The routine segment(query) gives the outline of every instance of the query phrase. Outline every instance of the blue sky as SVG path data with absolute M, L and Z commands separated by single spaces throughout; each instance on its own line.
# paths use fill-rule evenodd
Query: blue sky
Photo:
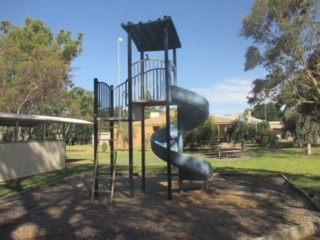
M 259 70 L 244 72 L 244 54 L 251 41 L 239 36 L 239 32 L 242 24 L 242 18 L 249 13 L 254 0 L 225 0 L 221 1 L 201 0 L 89 0 L 0 0 L 0 20 L 9 19 L 14 25 L 23 26 L 25 17 L 30 16 L 36 19 L 40 19 L 56 33 L 61 29 L 70 30 L 75 38 L 78 32 L 84 32 L 83 46 L 84 52 L 73 62 L 73 66 L 77 68 L 74 72 L 74 79 L 75 84 L 88 90 L 93 90 L 93 78 L 97 77 L 101 81 L 113 84 L 117 84 L 117 40 L 120 36 L 125 40 L 120 43 L 121 82 L 127 78 L 127 61 L 126 34 L 120 25 L 129 21 L 136 23 L 140 21 L 156 20 L 166 15 L 172 17 L 180 39 L 182 46 L 177 52 L 178 76 L 178 85 L 199 93 L 210 101 L 210 113 L 222 116 L 226 114 L 241 113 L 245 108 L 249 107 L 246 103 L 246 98 L 251 88 L 252 80 L 262 77 L 263 71 Z M 134 46 L 133 61 L 138 60 L 139 56 Z M 153 53 L 148 53 L 151 58 Z

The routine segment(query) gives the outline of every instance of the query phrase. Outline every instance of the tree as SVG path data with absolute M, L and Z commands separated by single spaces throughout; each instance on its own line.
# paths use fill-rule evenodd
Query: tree
M 265 121 L 261 121 L 263 122 L 257 123 L 256 128 L 256 142 L 261 145 L 265 147 L 269 147 L 270 148 L 274 147 L 277 141 L 277 137 L 276 134 L 270 131 L 270 126 L 269 122 Z
M 283 114 L 282 113 L 279 106 L 273 103 L 267 103 L 269 104 L 263 103 L 261 104 L 256 104 L 253 109 L 252 112 L 253 117 L 263 120 L 270 121 L 279 121 L 281 118 Z
M 243 20 L 243 24 L 240 35 L 253 40 L 253 45 L 248 48 L 245 57 L 245 70 L 253 69 L 258 66 L 262 66 L 267 72 L 266 76 L 253 82 L 252 96 L 248 97 L 248 102 L 252 104 L 260 103 L 268 98 L 282 105 L 284 102 L 288 107 L 297 106 L 303 104 L 307 105 L 313 109 L 320 109 L 320 84 L 319 79 L 320 67 L 319 63 L 320 35 L 319 31 L 320 23 L 319 7 L 318 0 L 303 0 L 299 1 L 293 0 L 255 0 L 254 4 L 250 13 Z
M 312 121 L 311 116 L 302 114 L 296 109 L 292 108 L 293 109 L 287 109 L 284 114 L 284 116 L 282 120 L 283 126 L 284 124 L 284 130 L 288 131 L 295 136 L 295 141 L 297 141 L 307 143 L 312 142 L 316 143 L 320 130 L 320 124 L 316 122 Z
M 93 105 L 94 99 L 93 92 L 80 87 L 73 87 L 68 93 L 66 106 L 64 109 L 65 114 L 66 114 L 71 117 L 76 118 L 81 118 L 87 120 L 92 121 L 93 117 Z
M 60 114 L 64 106 L 68 88 L 73 85 L 71 73 L 72 73 L 71 63 L 82 51 L 82 33 L 79 33 L 77 39 L 73 40 L 70 31 L 60 30 L 56 37 L 49 28 L 40 20 L 26 17 L 24 26 L 20 28 L 11 24 L 8 20 L 2 21 L 0 25 L 0 29 L 3 33 L 0 37 L 0 111 L 23 113 Z
M 230 126 L 227 130 L 227 138 L 233 141 L 234 144 L 240 143 L 241 144 L 241 148 L 244 149 L 245 143 L 249 142 L 250 141 L 254 141 L 255 135 L 255 131 L 256 127 L 255 123 L 248 123 L 244 121 L 240 120 L 235 120 L 234 122 L 233 120 L 231 127 Z
M 79 118 L 90 121 L 94 120 L 93 119 L 93 92 L 84 89 L 80 87 L 73 87 L 68 93 L 66 100 L 65 108 L 63 110 L 63 114 L 68 117 Z M 80 143 L 89 143 L 91 140 L 91 136 L 93 133 L 93 127 L 84 125 L 79 125 L 72 127 L 69 124 L 66 129 L 67 138 Z
M 206 121 L 196 128 L 192 130 L 185 134 L 184 139 L 185 145 L 190 145 L 192 149 L 194 145 L 199 146 L 211 146 L 215 144 L 217 140 L 218 135 L 218 131 L 217 127 L 212 119 L 213 118 L 208 118 Z

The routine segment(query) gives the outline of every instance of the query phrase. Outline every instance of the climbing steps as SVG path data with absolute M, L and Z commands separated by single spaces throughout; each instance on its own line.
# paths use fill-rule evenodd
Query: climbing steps
M 117 157 L 118 149 L 119 129 L 121 120 L 120 116 L 118 120 L 117 119 L 118 124 L 114 126 L 114 121 L 110 122 L 110 126 L 109 129 L 111 133 L 111 138 L 109 139 L 110 145 L 110 151 L 106 151 L 105 153 L 108 154 L 110 159 L 99 159 L 98 150 L 95 154 L 94 164 L 93 183 L 91 195 L 91 203 L 98 197 L 99 193 L 104 193 L 110 195 L 110 201 L 112 204 L 113 200 L 115 187 L 116 175 Z M 98 142 L 97 146 L 100 146 L 100 141 L 101 129 L 100 127 L 98 137 Z M 117 133 L 115 138 L 114 132 L 115 128 Z M 120 110 L 118 114 L 121 114 Z

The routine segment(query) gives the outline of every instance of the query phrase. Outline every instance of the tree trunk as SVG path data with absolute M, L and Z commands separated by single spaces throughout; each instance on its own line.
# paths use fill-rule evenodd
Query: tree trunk
M 308 143 L 307 148 L 307 152 L 306 150 L 307 154 L 307 155 L 311 155 L 312 153 L 312 148 L 310 143 Z

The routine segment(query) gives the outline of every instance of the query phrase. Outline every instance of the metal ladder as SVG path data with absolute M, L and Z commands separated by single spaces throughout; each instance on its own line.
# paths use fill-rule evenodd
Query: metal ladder
M 121 110 L 119 110 L 119 117 L 118 121 L 113 121 L 113 125 L 108 128 L 114 132 L 115 128 L 117 131 L 116 138 L 112 133 L 113 137 L 108 141 L 113 142 L 113 150 L 105 152 L 110 155 L 110 163 L 105 162 L 103 163 L 99 162 L 98 151 L 94 163 L 94 170 L 93 183 L 91 197 L 91 202 L 93 202 L 96 196 L 98 196 L 99 192 L 104 193 L 110 193 L 110 202 L 112 203 L 113 201 L 115 185 L 116 175 L 116 168 L 118 148 L 119 130 L 121 122 Z M 101 129 L 99 129 L 98 133 L 98 145 L 99 147 L 100 139 Z M 117 126 L 114 125 L 114 122 L 118 122 Z M 100 180 L 104 181 L 104 183 L 101 183 Z M 108 184 L 108 179 L 111 182 Z M 109 185 L 109 189 L 108 190 L 108 185 Z

